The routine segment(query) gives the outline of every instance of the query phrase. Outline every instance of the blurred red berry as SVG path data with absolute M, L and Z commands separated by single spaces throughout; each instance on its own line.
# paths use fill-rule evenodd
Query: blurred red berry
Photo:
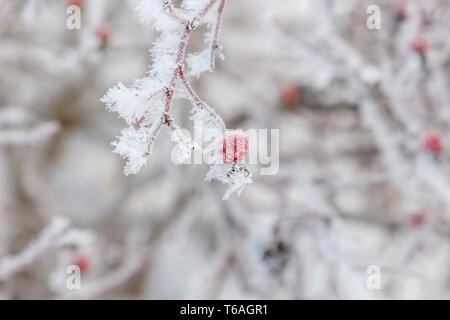
M 84 4 L 84 0 L 69 0 L 67 1 L 68 5 L 68 6 L 73 5 L 80 6 L 78 7 L 82 8 Z
M 84 272 L 88 270 L 90 266 L 90 261 L 88 257 L 82 254 L 78 254 L 74 259 L 73 264 L 78 266 L 80 268 L 81 272 Z
M 396 14 L 398 19 L 402 20 L 406 19 L 407 15 L 408 7 L 411 1 L 412 0 L 398 0 L 396 6 Z
M 423 145 L 426 150 L 433 154 L 437 154 L 441 151 L 443 147 L 442 136 L 438 131 L 429 131 L 425 136 L 424 138 Z
M 300 100 L 300 92 L 298 87 L 292 84 L 286 84 L 282 86 L 281 91 L 281 100 L 284 105 L 289 106 L 296 105 Z
M 107 45 L 108 42 L 111 34 L 110 28 L 104 25 L 103 25 L 98 27 L 94 30 L 94 32 L 95 36 L 99 39 L 102 45 L 103 46 Z
M 410 223 L 414 226 L 418 226 L 422 224 L 424 222 L 425 218 L 425 211 L 423 210 L 419 210 L 414 212 L 410 215 Z
M 429 50 L 430 45 L 427 39 L 427 38 L 422 35 L 417 35 L 411 42 L 411 46 L 413 50 L 419 53 L 424 53 L 428 48 Z
M 237 161 L 244 159 L 248 154 L 249 146 L 248 136 L 243 132 L 239 130 L 234 130 L 232 131 L 225 131 L 223 139 L 222 151 L 223 155 L 223 160 L 225 164 L 230 164 Z

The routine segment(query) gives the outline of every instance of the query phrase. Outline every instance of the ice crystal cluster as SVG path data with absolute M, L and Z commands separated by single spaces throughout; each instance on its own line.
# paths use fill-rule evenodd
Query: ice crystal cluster
M 222 135 L 226 129 L 224 122 L 214 109 L 202 100 L 191 86 L 186 74 L 198 76 L 205 71 L 213 71 L 215 56 L 223 57 L 218 40 L 225 0 L 183 0 L 179 8 L 175 8 L 171 1 L 159 0 L 139 0 L 136 7 L 143 23 L 148 23 L 160 34 L 154 43 L 151 52 L 152 63 L 146 77 L 135 81 L 130 87 L 121 83 L 109 89 L 101 101 L 106 104 L 108 110 L 116 112 L 129 125 L 113 143 L 114 151 L 127 160 L 124 170 L 125 175 L 136 174 L 146 163 L 156 139 L 163 127 L 169 127 L 173 142 L 177 143 L 176 162 L 182 162 L 190 156 L 196 145 L 189 137 L 185 135 L 170 114 L 173 100 L 177 98 L 188 98 L 192 103 L 191 120 L 205 132 L 215 132 L 215 137 Z M 243 164 L 236 161 L 232 163 L 219 163 L 215 161 L 205 180 L 218 179 L 229 186 L 223 199 L 227 199 L 232 192 L 240 193 L 245 185 L 251 182 L 250 174 Z M 203 51 L 185 56 L 187 45 L 192 32 L 201 25 L 205 25 L 208 31 L 204 35 L 206 47 Z M 215 149 L 219 151 L 222 147 L 220 141 Z M 206 142 L 218 141 L 209 137 Z M 185 60 L 189 66 L 188 71 L 185 70 Z

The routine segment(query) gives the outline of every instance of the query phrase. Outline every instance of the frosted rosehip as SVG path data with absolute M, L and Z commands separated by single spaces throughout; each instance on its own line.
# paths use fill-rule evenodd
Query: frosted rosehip
M 421 225 L 424 221 L 425 219 L 425 215 L 426 215 L 424 210 L 420 210 L 413 212 L 410 216 L 410 222 L 413 226 L 417 226 Z
M 239 161 L 243 159 L 247 156 L 249 148 L 249 144 L 248 137 L 245 133 L 239 130 L 235 130 L 231 131 L 224 131 L 222 150 L 221 151 L 223 155 L 223 160 L 225 164 L 230 164 L 234 162 Z
M 442 136 L 439 131 L 430 131 L 425 134 L 425 135 L 423 139 L 423 145 L 425 149 L 429 152 L 433 154 L 437 154 L 441 151 L 443 147 Z
M 281 89 L 281 99 L 282 103 L 286 106 L 292 106 L 299 103 L 300 99 L 300 92 L 297 86 L 296 86 L 292 84 L 284 84 Z
M 417 35 L 416 37 L 412 39 L 411 44 L 412 49 L 417 52 L 420 53 L 424 53 L 430 46 L 429 42 L 428 42 L 427 38 L 422 35 Z
M 77 254 L 74 259 L 73 262 L 73 264 L 79 267 L 81 272 L 84 272 L 88 270 L 90 266 L 90 260 L 86 255 L 82 254 Z
M 94 32 L 95 36 L 99 39 L 102 45 L 102 46 L 106 46 L 108 43 L 109 39 L 111 35 L 111 31 L 110 31 L 109 27 L 105 26 L 106 25 L 102 25 L 98 27 L 94 30 Z

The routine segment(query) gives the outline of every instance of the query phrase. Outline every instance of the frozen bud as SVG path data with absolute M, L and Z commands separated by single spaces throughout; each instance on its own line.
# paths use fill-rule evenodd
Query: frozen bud
M 224 133 L 222 146 L 223 160 L 225 164 L 230 164 L 239 161 L 243 159 L 247 156 L 249 148 L 249 142 L 248 137 L 243 131 L 237 130 L 233 130 L 231 131 L 225 131 Z
M 411 225 L 416 226 L 422 225 L 425 219 L 426 213 L 424 210 L 418 210 L 411 213 L 409 219 L 410 217 L 410 221 Z
M 79 253 L 81 254 L 78 254 L 74 257 L 73 264 L 79 267 L 81 272 L 84 272 L 88 270 L 90 266 L 90 260 L 86 255 Z

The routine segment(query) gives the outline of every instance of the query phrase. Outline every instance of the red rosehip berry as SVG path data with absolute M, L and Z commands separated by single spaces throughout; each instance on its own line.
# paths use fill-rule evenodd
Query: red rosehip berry
M 440 153 L 443 148 L 442 135 L 437 131 L 430 131 L 425 134 L 423 141 L 423 145 L 425 149 L 429 152 L 433 154 L 437 154 Z
M 106 46 L 108 43 L 109 39 L 111 35 L 111 31 L 110 31 L 109 27 L 105 26 L 106 25 L 102 25 L 98 27 L 94 30 L 94 32 L 95 36 L 99 39 L 102 45 L 102 46 Z
M 292 84 L 286 84 L 282 86 L 281 91 L 281 99 L 282 103 L 286 106 L 292 106 L 298 104 L 300 100 L 300 92 L 298 87 Z
M 88 257 L 83 254 L 80 254 L 76 255 L 73 261 L 73 264 L 79 267 L 81 272 L 84 272 L 88 270 L 90 266 L 90 261 Z
M 424 210 L 420 210 L 413 212 L 410 216 L 410 221 L 411 225 L 415 226 L 419 226 L 420 225 L 424 222 L 426 213 L 425 212 Z
M 418 53 L 424 53 L 428 48 L 429 50 L 430 45 L 427 39 L 427 38 L 422 35 L 418 35 L 411 41 L 411 45 L 412 49 Z
M 249 144 L 248 137 L 245 133 L 239 130 L 235 130 L 231 131 L 226 131 L 224 132 L 222 148 L 221 150 L 223 154 L 223 160 L 225 164 L 230 164 L 234 162 L 239 161 L 243 159 L 247 156 L 249 148 Z
M 68 5 L 68 6 L 75 5 L 81 8 L 82 8 L 84 4 L 84 0 L 69 0 L 67 1 Z

